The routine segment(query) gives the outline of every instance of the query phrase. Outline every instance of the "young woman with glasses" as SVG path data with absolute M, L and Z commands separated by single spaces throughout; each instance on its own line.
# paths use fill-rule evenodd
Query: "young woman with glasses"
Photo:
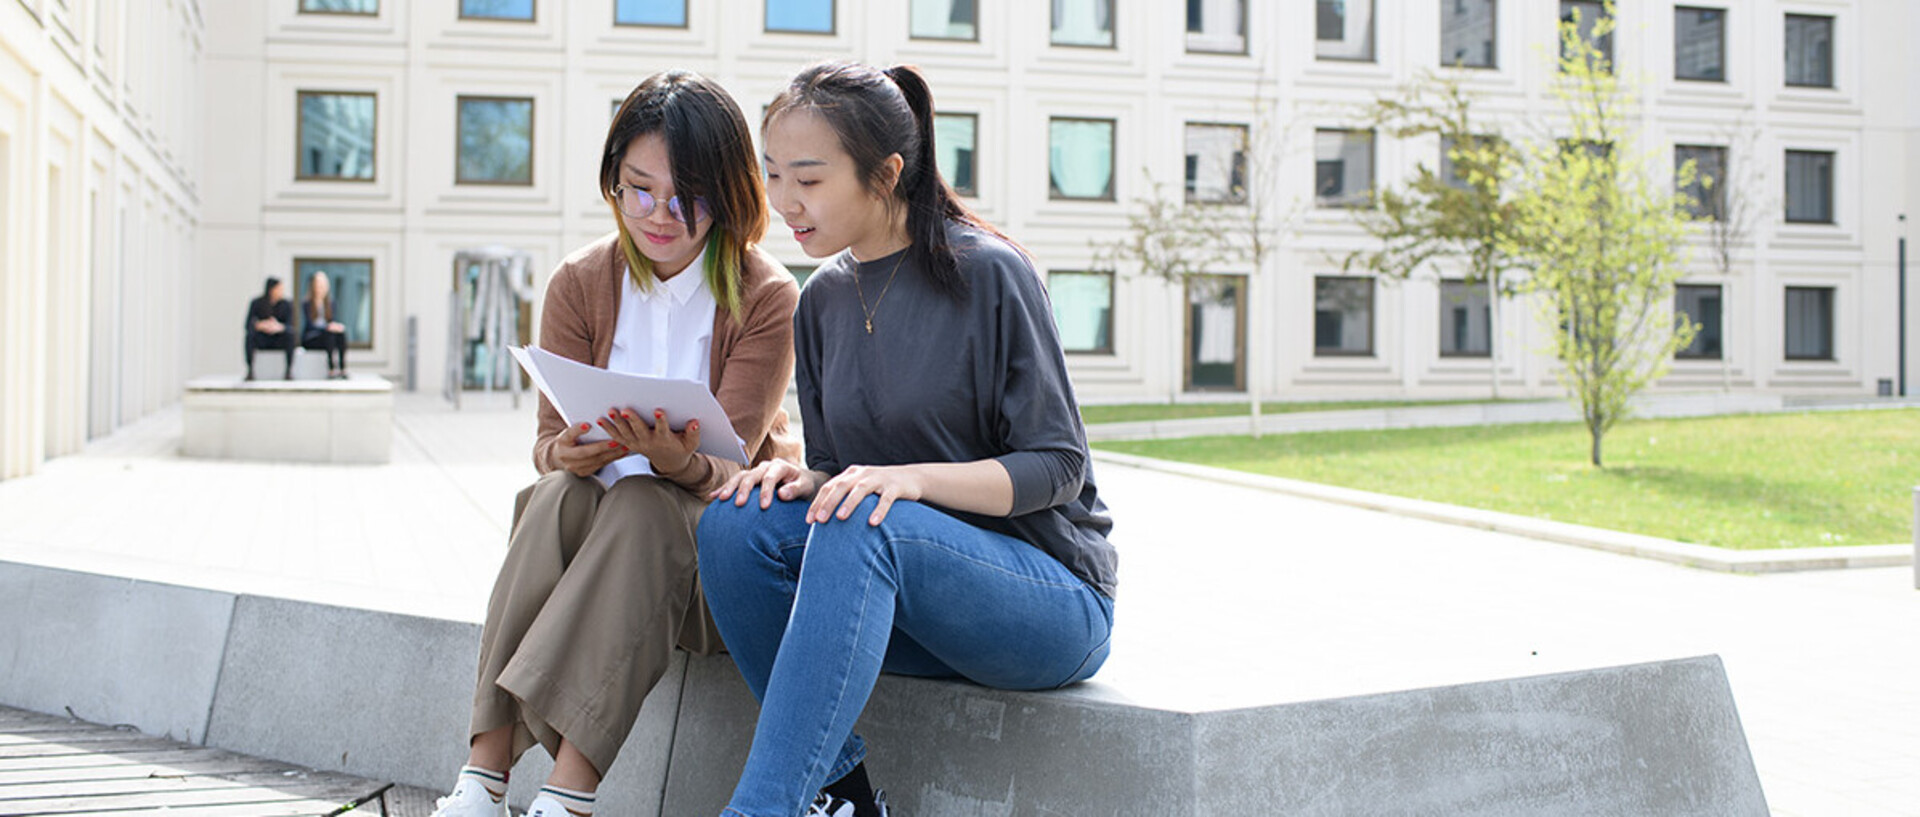
M 508 770 L 536 742 L 554 756 L 554 770 L 526 813 L 532 817 L 591 814 L 594 793 L 677 646 L 703 655 L 720 649 L 698 582 L 694 533 L 709 494 L 742 470 L 742 465 L 698 453 L 699 426 L 646 405 L 612 406 L 594 423 L 567 424 L 543 397 L 532 460 L 543 476 L 519 495 L 510 543 L 486 613 L 471 720 L 469 760 L 436 813 L 440 817 L 503 817 Z M 622 103 L 606 136 L 598 184 L 615 217 L 615 231 L 566 257 L 550 279 L 542 309 L 539 346 L 567 358 L 616 371 L 705 381 L 757 464 L 800 453 L 781 407 L 793 365 L 792 322 L 798 287 L 782 266 L 756 246 L 768 223 L 764 191 L 746 122 L 737 105 L 717 84 L 695 74 L 673 70 L 646 79 Z M 612 439 L 588 444 L 579 438 L 596 425 Z

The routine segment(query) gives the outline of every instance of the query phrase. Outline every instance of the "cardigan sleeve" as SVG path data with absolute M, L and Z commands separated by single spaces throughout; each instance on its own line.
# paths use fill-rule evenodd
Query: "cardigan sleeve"
M 571 266 L 562 266 L 551 279 L 542 305 L 539 347 L 553 353 L 582 363 L 593 364 L 591 339 L 586 311 L 586 298 L 580 275 Z M 553 455 L 559 437 L 566 427 L 566 422 L 544 394 L 538 394 L 538 430 L 532 454 L 533 462 L 539 473 L 544 474 L 560 467 Z
M 759 283 L 744 295 L 739 318 L 734 322 L 740 335 L 731 345 L 713 392 L 750 455 L 760 451 L 783 402 L 794 368 L 793 317 L 799 290 L 792 278 L 783 272 L 759 278 Z M 738 462 L 696 453 L 682 470 L 660 475 L 701 496 L 714 490 L 744 468 Z

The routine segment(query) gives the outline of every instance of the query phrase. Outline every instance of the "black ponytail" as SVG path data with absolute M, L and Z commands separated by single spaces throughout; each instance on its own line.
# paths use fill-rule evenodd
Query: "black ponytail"
M 835 62 L 814 65 L 802 71 L 765 111 L 762 132 L 779 115 L 800 107 L 819 115 L 834 130 L 868 188 L 887 197 L 891 206 L 905 207 L 910 259 L 928 274 L 936 289 L 956 299 L 964 298 L 969 287 L 946 233 L 947 221 L 957 221 L 1013 242 L 966 206 L 938 171 L 932 92 L 918 68 L 904 64 L 883 70 L 859 63 Z M 896 153 L 901 157 L 902 167 L 890 190 L 883 168 L 886 159 Z

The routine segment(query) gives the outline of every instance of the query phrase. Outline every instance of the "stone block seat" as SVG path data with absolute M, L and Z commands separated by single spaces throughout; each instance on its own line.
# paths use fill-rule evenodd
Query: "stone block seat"
M 324 354 L 295 355 L 295 376 L 302 373 L 304 363 L 319 360 L 319 379 L 280 379 L 284 357 L 262 353 L 256 356 L 256 380 L 248 381 L 236 374 L 201 377 L 188 382 L 182 398 L 182 454 L 197 458 L 330 463 L 376 464 L 390 461 L 393 432 L 394 392 L 391 382 L 372 374 L 352 373 L 344 380 L 324 380 Z

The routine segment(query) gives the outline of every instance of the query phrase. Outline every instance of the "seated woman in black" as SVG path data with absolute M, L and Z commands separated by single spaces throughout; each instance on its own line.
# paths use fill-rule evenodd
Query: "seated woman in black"
M 303 326 L 301 347 L 311 350 L 325 350 L 328 360 L 328 379 L 343 379 L 347 377 L 345 361 L 347 344 L 345 325 L 334 320 L 334 303 L 330 296 L 330 281 L 325 272 L 316 272 L 310 279 L 307 302 L 303 305 Z
M 291 304 L 284 283 L 270 276 L 266 281 L 262 296 L 252 300 L 249 305 L 246 323 L 245 359 L 246 365 L 245 380 L 254 380 L 253 354 L 256 349 L 283 349 L 287 363 L 284 377 L 290 378 L 294 345 L 291 325 L 293 317 Z

